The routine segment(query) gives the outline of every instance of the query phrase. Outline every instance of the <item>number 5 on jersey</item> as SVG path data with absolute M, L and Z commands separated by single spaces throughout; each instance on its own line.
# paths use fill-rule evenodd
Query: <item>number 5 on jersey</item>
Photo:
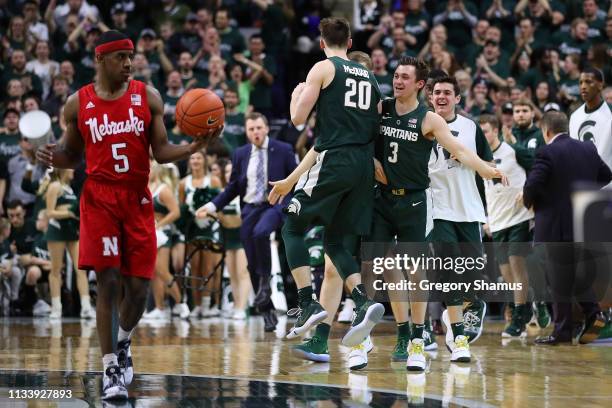
M 127 155 L 118 153 L 120 149 L 126 148 L 126 143 L 116 143 L 111 145 L 112 153 L 113 158 L 121 163 L 119 163 L 114 165 L 114 168 L 117 173 L 125 173 L 129 171 L 129 164 Z

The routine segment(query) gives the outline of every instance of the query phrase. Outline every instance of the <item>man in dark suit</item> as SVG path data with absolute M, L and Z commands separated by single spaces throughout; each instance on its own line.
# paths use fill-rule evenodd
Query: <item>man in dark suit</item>
M 242 223 L 240 231 L 241 240 L 244 248 L 253 285 L 257 292 L 253 303 L 263 315 L 266 331 L 273 331 L 278 321 L 270 297 L 271 259 L 270 234 L 281 226 L 285 216 L 282 210 L 288 203 L 291 197 L 287 197 L 279 204 L 272 206 L 268 203 L 269 181 L 284 180 L 297 166 L 296 158 L 292 148 L 289 144 L 268 138 L 268 123 L 264 115 L 254 112 L 247 116 L 245 126 L 249 144 L 240 147 L 235 150 L 232 157 L 232 172 L 229 182 L 224 191 L 213 200 L 202 207 L 197 213 L 197 217 L 205 217 L 207 213 L 219 211 L 233 200 L 236 196 L 240 196 Z
M 541 129 L 547 145 L 540 148 L 536 153 L 536 159 L 524 186 L 523 201 L 527 208 L 533 207 L 535 211 L 535 242 L 555 243 L 547 245 L 549 273 L 548 281 L 553 293 L 554 329 L 552 335 L 537 338 L 535 343 L 551 345 L 563 342 L 571 342 L 573 325 L 571 314 L 572 298 L 577 265 L 584 260 L 585 253 L 579 248 L 580 244 L 574 244 L 571 192 L 576 183 L 584 182 L 604 185 L 612 181 L 612 172 L 599 156 L 594 143 L 577 141 L 568 136 L 568 117 L 562 112 L 549 111 L 545 114 L 541 122 Z M 586 319 L 584 327 L 578 336 L 580 343 L 587 343 L 597 338 L 598 332 L 606 323 L 595 301 L 579 302 Z

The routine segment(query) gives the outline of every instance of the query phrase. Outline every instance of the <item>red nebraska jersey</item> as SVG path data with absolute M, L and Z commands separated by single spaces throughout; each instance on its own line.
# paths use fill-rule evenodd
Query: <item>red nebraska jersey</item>
M 79 90 L 79 103 L 78 126 L 85 144 L 86 170 L 89 178 L 100 182 L 115 183 L 121 186 L 146 186 L 148 182 L 149 170 L 149 154 L 150 140 L 149 127 L 151 119 L 151 114 L 147 99 L 146 86 L 143 82 L 131 80 L 124 95 L 114 101 L 104 100 L 96 95 L 93 83 L 85 86 Z

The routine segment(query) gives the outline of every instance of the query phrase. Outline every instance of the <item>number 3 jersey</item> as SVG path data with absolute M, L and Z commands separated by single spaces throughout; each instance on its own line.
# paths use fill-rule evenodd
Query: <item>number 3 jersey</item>
M 376 143 L 376 156 L 382 164 L 388 181 L 388 187 L 393 189 L 404 188 L 410 190 L 424 190 L 429 187 L 428 162 L 432 151 L 433 141 L 426 138 L 422 133 L 422 124 L 428 111 L 426 104 L 419 104 L 414 110 L 403 115 L 399 115 L 396 110 L 396 98 L 382 101 L 382 113 L 380 125 L 380 134 Z
M 149 154 L 150 140 L 149 127 L 151 120 L 151 114 L 147 99 L 146 86 L 143 82 L 131 80 L 126 91 L 120 98 L 113 100 L 103 100 L 96 95 L 93 83 L 83 87 L 79 91 L 79 103 L 78 126 L 85 145 L 86 169 L 89 178 L 96 181 L 121 184 L 138 187 L 147 185 L 149 172 Z

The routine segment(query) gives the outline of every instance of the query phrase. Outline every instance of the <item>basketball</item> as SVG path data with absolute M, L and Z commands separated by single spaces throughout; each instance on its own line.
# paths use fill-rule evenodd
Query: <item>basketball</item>
M 199 137 L 206 133 L 209 129 L 218 127 L 224 124 L 225 112 L 224 105 L 221 99 L 212 91 L 205 89 L 198 88 L 187 91 L 178 101 L 176 107 L 176 122 L 182 132 L 191 137 Z

